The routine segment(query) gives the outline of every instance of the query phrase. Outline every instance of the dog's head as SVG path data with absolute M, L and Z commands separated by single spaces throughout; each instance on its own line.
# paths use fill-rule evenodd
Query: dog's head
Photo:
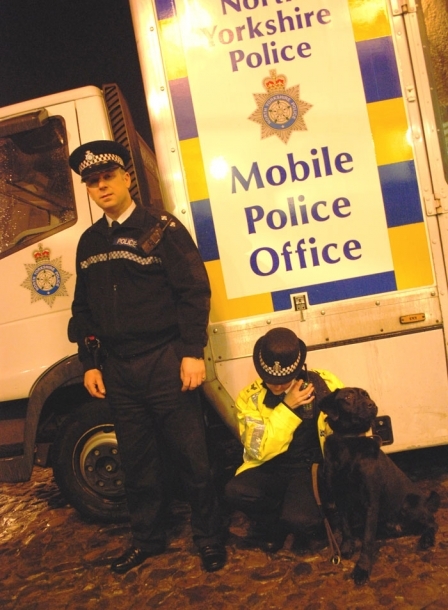
M 352 387 L 346 387 L 333 392 L 322 400 L 319 404 L 320 410 L 327 415 L 327 421 L 333 432 L 341 434 L 361 434 L 367 432 L 372 426 L 378 411 L 377 407 L 366 391 L 360 388 Z

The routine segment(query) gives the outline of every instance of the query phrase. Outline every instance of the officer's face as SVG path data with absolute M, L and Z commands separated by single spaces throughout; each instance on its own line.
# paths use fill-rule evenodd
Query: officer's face
M 123 212 L 128 208 L 132 200 L 129 191 L 131 181 L 129 173 L 121 169 L 118 168 L 110 170 L 96 173 L 84 179 L 89 194 L 98 206 L 110 217 L 117 220 Z

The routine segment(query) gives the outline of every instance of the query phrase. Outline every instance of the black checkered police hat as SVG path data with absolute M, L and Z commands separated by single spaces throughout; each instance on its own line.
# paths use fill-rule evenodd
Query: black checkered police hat
M 255 344 L 253 352 L 253 359 L 254 365 L 258 374 L 265 383 L 276 385 L 280 385 L 288 383 L 299 376 L 305 362 L 307 350 L 305 343 L 295 335 L 295 333 L 286 328 L 279 327 L 270 330 L 263 336 L 259 338 Z
M 119 143 L 108 140 L 98 140 L 83 144 L 74 150 L 69 157 L 69 165 L 75 172 L 81 176 L 82 181 L 91 174 L 104 171 L 118 167 L 125 168 L 130 159 L 130 155 L 127 149 Z

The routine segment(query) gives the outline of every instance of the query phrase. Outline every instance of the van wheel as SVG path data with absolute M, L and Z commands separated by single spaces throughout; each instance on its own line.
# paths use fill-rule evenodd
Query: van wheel
M 94 400 L 79 408 L 66 419 L 59 429 L 52 450 L 52 463 L 55 481 L 67 501 L 85 517 L 111 523 L 123 522 L 129 518 L 124 491 L 124 476 L 121 465 L 110 406 L 104 400 Z

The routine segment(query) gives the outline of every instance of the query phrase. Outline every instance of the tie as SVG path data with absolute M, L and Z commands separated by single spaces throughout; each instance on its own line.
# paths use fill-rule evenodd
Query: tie
M 118 221 L 114 220 L 109 227 L 109 234 L 112 234 L 115 230 L 116 229 L 120 226 L 120 223 Z

